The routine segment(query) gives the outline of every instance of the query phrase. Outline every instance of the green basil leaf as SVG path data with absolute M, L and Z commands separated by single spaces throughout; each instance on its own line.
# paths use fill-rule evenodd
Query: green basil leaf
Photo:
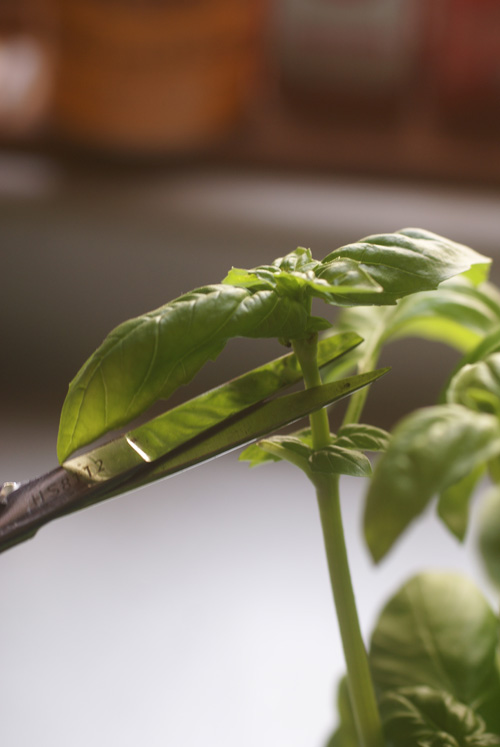
M 289 446 L 293 452 L 293 456 L 299 455 L 308 461 L 309 470 L 304 464 L 299 465 L 305 472 L 324 472 L 336 474 L 346 474 L 354 476 L 371 476 L 371 465 L 360 449 L 371 451 L 378 451 L 384 449 L 389 434 L 382 430 L 373 426 L 356 425 L 346 426 L 339 431 L 339 437 L 327 448 L 317 451 L 313 450 L 311 440 L 310 429 L 304 429 L 291 436 L 275 437 L 261 441 L 247 448 L 242 454 L 240 458 L 250 462 L 250 466 L 256 466 L 266 462 L 277 461 L 281 458 L 293 461 L 292 455 L 279 450 Z
M 324 448 L 313 452 L 309 459 L 312 471 L 335 474 L 342 474 L 356 476 L 367 477 L 371 475 L 371 464 L 368 458 L 360 451 L 354 450 L 350 448 L 344 448 L 335 444 L 331 444 Z
M 440 283 L 457 274 L 467 273 L 470 280 L 476 284 L 486 279 L 491 261 L 469 248 L 427 231 L 409 228 L 390 234 L 376 235 L 370 236 L 357 243 L 345 246 L 333 252 L 323 260 L 324 265 L 340 258 L 348 258 L 359 262 L 361 266 L 383 289 L 382 293 L 374 294 L 370 299 L 371 303 L 384 305 L 393 304 L 401 297 L 417 292 L 436 289 Z M 350 303 L 366 304 L 366 298 L 353 296 Z
M 391 316 L 384 333 L 384 340 L 412 336 L 441 341 L 463 352 L 467 351 L 479 343 L 486 333 L 500 322 L 500 299 L 487 283 L 478 288 L 464 277 L 459 276 L 443 283 L 436 292 L 425 292 L 406 297 L 399 303 Z
M 337 330 L 355 330 L 372 345 L 376 339 L 378 351 L 384 344 L 406 337 L 418 337 L 442 342 L 470 356 L 477 346 L 481 346 L 473 360 L 479 360 L 494 350 L 500 349 L 500 298 L 497 291 L 486 283 L 477 288 L 464 275 L 444 282 L 437 290 L 413 294 L 400 300 L 396 306 L 375 308 L 355 307 L 344 310 L 336 326 Z M 360 346 L 349 361 L 357 360 L 363 357 L 366 344 Z M 484 338 L 494 334 L 485 348 Z M 473 362 L 472 358 L 466 357 L 462 363 Z
M 281 461 L 282 457 L 271 453 L 261 448 L 259 441 L 255 443 L 251 444 L 242 451 L 239 457 L 239 460 L 248 462 L 250 467 L 260 466 L 261 464 L 277 462 Z
M 458 482 L 444 490 L 439 497 L 438 504 L 438 514 L 450 531 L 461 541 L 464 539 L 469 521 L 469 505 L 474 493 L 474 490 L 479 480 L 484 473 L 484 465 L 479 465 Z
M 492 354 L 500 351 L 500 325 L 496 325 L 484 334 L 476 345 L 467 351 L 463 357 L 448 376 L 441 393 L 439 400 L 441 404 L 447 400 L 447 392 L 451 382 L 464 366 L 476 363 L 483 360 Z
M 495 457 L 489 461 L 487 466 L 488 468 L 488 474 L 492 481 L 496 485 L 500 485 L 500 457 Z
M 390 439 L 390 434 L 386 431 L 380 428 L 374 426 L 361 424 L 349 424 L 341 427 L 338 432 L 336 441 L 335 442 L 337 446 L 356 449 L 361 451 L 378 452 L 384 452 L 388 447 Z
M 249 462 L 250 467 L 258 466 L 265 463 L 281 461 L 282 457 L 277 455 L 276 450 L 272 453 L 261 447 L 261 440 L 244 449 L 239 458 L 240 460 Z M 292 434 L 292 438 L 301 440 L 299 441 L 312 452 L 312 438 L 310 428 L 304 428 Z
M 213 389 L 161 416 L 161 421 L 166 424 L 161 433 L 162 442 L 159 446 L 164 450 L 172 439 L 176 439 L 176 445 L 194 436 L 201 431 L 218 423 L 248 406 L 273 395 L 282 389 L 302 380 L 302 373 L 295 355 L 292 353 L 265 364 L 219 387 Z M 327 337 L 318 343 L 318 364 L 321 369 L 331 361 L 340 358 L 360 344 L 362 338 L 350 332 Z M 80 438 L 80 444 L 84 446 L 83 439 L 86 432 L 80 423 L 76 421 L 77 430 L 73 441 L 66 444 L 63 438 L 64 433 L 62 429 L 60 434 L 61 444 L 60 457 L 65 460 L 66 454 L 77 448 L 73 443 L 76 438 Z M 86 398 L 85 405 L 93 418 L 92 427 L 104 429 L 105 425 L 98 407 L 99 402 Z M 154 423 L 159 424 L 157 418 Z
M 268 454 L 275 459 L 282 459 L 290 462 L 303 470 L 306 474 L 310 474 L 309 463 L 309 458 L 311 454 L 311 448 L 306 445 L 301 439 L 295 436 L 276 436 L 260 440 L 257 445 L 262 451 Z M 255 464 L 250 465 L 255 467 Z
M 483 499 L 479 515 L 479 522 L 478 539 L 483 561 L 489 577 L 493 584 L 500 590 L 500 490 L 495 486 Z
M 359 747 L 359 743 L 356 730 L 355 723 L 348 690 L 346 678 L 343 678 L 339 683 L 337 699 L 337 708 L 340 722 L 337 729 L 328 742 L 326 747 Z
M 485 717 L 493 699 L 498 705 L 500 694 L 496 664 L 496 654 L 498 643 L 498 621 L 483 595 L 468 578 L 458 573 L 425 573 L 418 575 L 405 584 L 383 609 L 372 637 L 370 653 L 370 661 L 376 687 L 381 694 L 402 687 L 425 686 L 450 693 L 455 699 L 471 707 L 481 716 Z M 494 730 L 488 722 L 488 728 Z
M 432 497 L 458 482 L 473 470 L 500 453 L 500 424 L 494 416 L 474 412 L 459 405 L 451 404 L 418 410 L 400 422 L 394 431 L 388 448 L 378 462 L 369 489 L 366 502 L 364 520 L 365 537 L 373 558 L 377 562 L 386 554 L 408 525 L 425 509 Z
M 380 707 L 385 736 L 394 747 L 421 747 L 425 745 L 431 747 L 488 747 L 500 744 L 500 736 L 486 732 L 484 721 L 467 706 L 453 698 L 449 693 L 422 686 L 400 689 L 386 694 L 381 700 Z
M 478 411 L 492 413 L 500 417 L 500 353 L 494 353 L 484 360 L 476 363 L 463 366 L 450 382 L 447 393 L 447 401 L 457 403 Z
M 216 358 L 230 338 L 234 336 L 295 338 L 305 336 L 329 324 L 310 316 L 303 304 L 293 299 L 279 297 L 272 291 L 252 291 L 225 285 L 216 285 L 202 288 L 182 296 L 158 309 L 119 325 L 82 367 L 71 383 L 62 410 L 58 442 L 58 457 L 62 461 L 73 451 L 113 429 L 128 423 L 160 399 L 166 399 L 180 386 L 189 382 L 208 360 Z
M 491 354 L 500 351 L 500 325 L 495 326 L 485 335 L 474 349 L 470 351 L 461 363 L 461 366 L 477 362 L 482 360 Z

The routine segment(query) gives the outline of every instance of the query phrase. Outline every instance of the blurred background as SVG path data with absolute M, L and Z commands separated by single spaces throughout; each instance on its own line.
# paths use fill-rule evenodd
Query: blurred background
M 0 480 L 26 480 L 54 466 L 58 416 L 70 378 L 113 326 L 197 286 L 220 280 L 231 265 L 252 267 L 305 244 L 317 258 L 365 235 L 414 225 L 443 234 L 496 258 L 500 231 L 500 0 L 33 0 L 2 0 L 0 7 L 0 227 L 1 251 Z M 250 472 L 231 455 L 178 478 L 54 523 L 29 542 L 2 555 L 0 566 L 0 740 L 5 747 L 105 745 L 219 745 L 322 745 L 333 727 L 335 683 L 343 669 L 313 496 L 286 466 Z M 474 552 L 461 549 L 427 516 L 380 570 L 371 568 L 358 531 L 364 485 L 346 480 L 344 506 L 354 577 L 366 635 L 385 596 L 411 571 L 425 563 L 475 569 Z M 388 427 L 409 408 L 433 402 L 455 356 L 439 346 L 414 342 L 394 346 L 385 362 L 396 370 L 373 391 L 368 415 Z M 282 352 L 277 345 L 235 341 L 217 364 L 209 364 L 187 393 L 208 387 Z

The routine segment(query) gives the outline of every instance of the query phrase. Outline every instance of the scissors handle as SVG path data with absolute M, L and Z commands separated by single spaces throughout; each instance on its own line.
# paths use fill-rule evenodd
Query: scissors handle
M 72 473 L 60 466 L 43 475 L 22 484 L 6 496 L 0 507 L 0 546 L 4 546 L 4 540 L 8 540 L 8 545 L 17 543 L 22 539 L 26 539 L 36 533 L 37 529 L 47 521 L 83 505 L 91 498 L 95 498 L 96 490 L 101 490 L 104 486 L 84 480 L 80 475 Z

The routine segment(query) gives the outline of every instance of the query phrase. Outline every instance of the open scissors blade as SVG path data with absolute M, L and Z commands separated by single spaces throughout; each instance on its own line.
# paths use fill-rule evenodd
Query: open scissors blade
M 197 397 L 105 444 L 73 458 L 40 477 L 23 484 L 6 483 L 0 495 L 0 552 L 33 536 L 40 527 L 53 519 L 183 470 L 255 440 L 306 416 L 311 412 L 334 402 L 369 384 L 384 373 L 386 369 L 344 379 L 290 395 L 275 397 L 276 393 L 303 378 L 293 354 L 278 359 Z M 321 343 L 319 358 L 321 365 L 326 365 L 360 343 L 360 338 L 347 334 L 329 338 Z

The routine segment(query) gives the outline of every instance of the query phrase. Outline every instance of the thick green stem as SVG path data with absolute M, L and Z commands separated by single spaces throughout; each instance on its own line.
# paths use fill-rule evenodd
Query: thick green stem
M 343 530 L 338 487 L 338 475 L 324 475 L 316 481 L 318 502 L 330 577 L 346 664 L 348 688 L 359 741 L 362 747 L 384 747 L 384 739 L 367 656 L 362 638 L 351 579 Z
M 337 475 L 318 474 L 314 479 L 317 495 L 331 583 L 346 663 L 348 687 L 359 740 L 361 747 L 384 747 L 384 740 L 368 660 L 361 633 L 349 568 L 341 515 Z M 322 384 L 317 362 L 316 349 L 317 340 L 314 338 L 307 341 L 295 341 L 294 349 L 301 366 L 307 388 Z M 324 448 L 330 441 L 329 423 L 326 410 L 321 410 L 309 416 L 314 449 Z

